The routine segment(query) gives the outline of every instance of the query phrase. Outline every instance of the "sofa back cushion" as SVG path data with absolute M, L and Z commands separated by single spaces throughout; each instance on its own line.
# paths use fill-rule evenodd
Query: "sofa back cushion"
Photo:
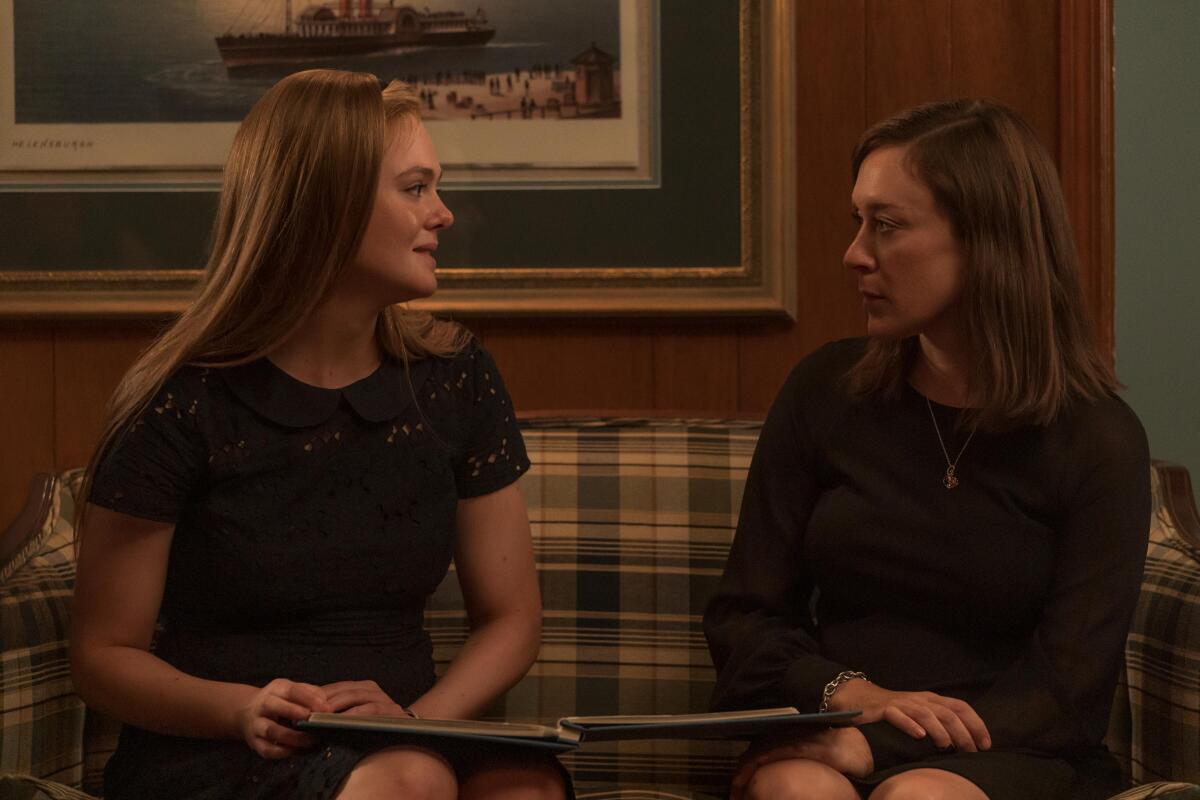
M 715 677 L 701 628 L 701 616 L 721 574 L 736 521 L 745 480 L 760 423 L 574 418 L 525 421 L 523 431 L 533 466 L 521 483 L 530 516 L 544 605 L 543 641 L 539 657 L 529 674 L 492 709 L 488 716 L 550 721 L 571 714 L 661 714 L 706 711 Z M 624 788 L 686 787 L 694 792 L 718 794 L 725 790 L 737 747 L 727 743 L 655 741 L 591 746 L 563 757 L 583 790 L 619 783 Z M 458 585 L 452 573 L 430 602 L 427 618 L 440 668 L 455 654 L 467 632 Z

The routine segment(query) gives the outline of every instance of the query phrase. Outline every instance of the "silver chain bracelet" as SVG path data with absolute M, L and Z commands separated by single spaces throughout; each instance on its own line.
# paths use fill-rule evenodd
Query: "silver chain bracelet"
M 825 685 L 822 694 L 822 698 L 818 710 L 821 713 L 829 711 L 829 705 L 834 694 L 841 685 L 851 680 L 857 679 L 868 680 L 863 672 L 846 670 L 841 672 Z

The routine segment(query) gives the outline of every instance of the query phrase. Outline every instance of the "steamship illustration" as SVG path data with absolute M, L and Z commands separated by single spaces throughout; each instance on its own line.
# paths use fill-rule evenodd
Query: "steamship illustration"
M 268 64 L 296 62 L 334 56 L 358 55 L 403 47 L 469 46 L 486 44 L 496 33 L 481 8 L 472 16 L 460 11 L 430 11 L 426 5 L 421 11 L 409 5 L 394 5 L 394 0 L 385 8 L 375 9 L 373 0 L 358 0 L 356 9 L 351 0 L 338 0 L 336 12 L 332 4 L 311 4 L 293 18 L 291 0 L 285 0 L 285 23 L 283 33 L 228 34 L 216 37 L 216 43 L 226 69 L 231 71 Z

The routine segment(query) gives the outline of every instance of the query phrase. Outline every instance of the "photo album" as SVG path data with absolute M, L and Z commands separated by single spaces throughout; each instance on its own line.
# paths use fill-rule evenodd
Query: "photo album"
M 314 713 L 296 726 L 308 731 L 335 733 L 340 731 L 386 733 L 406 738 L 457 738 L 569 750 L 587 743 L 639 739 L 719 739 L 746 740 L 769 733 L 814 731 L 848 723 L 861 713 L 857 711 L 802 713 L 792 706 L 742 711 L 671 715 L 621 716 L 575 716 L 562 718 L 554 725 L 489 721 L 425 719 L 326 713 Z

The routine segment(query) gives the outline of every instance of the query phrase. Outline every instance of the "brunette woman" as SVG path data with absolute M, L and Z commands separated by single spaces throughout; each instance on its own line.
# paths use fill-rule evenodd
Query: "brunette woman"
M 856 278 L 867 320 L 867 338 L 828 344 L 797 364 L 769 413 L 749 475 L 738 528 L 720 590 L 706 611 L 706 630 L 719 677 L 713 703 L 720 709 L 790 705 L 806 710 L 862 710 L 854 725 L 806 738 L 755 743 L 733 780 L 733 796 L 755 798 L 1024 800 L 1105 797 L 1119 788 L 1116 767 L 1102 745 L 1127 630 L 1139 589 L 1149 518 L 1149 465 L 1144 429 L 1115 393 L 1116 381 L 1087 324 L 1068 217 L 1054 165 L 1029 126 L 1011 110 L 988 102 L 961 100 L 915 107 L 869 129 L 854 151 L 852 209 L 859 228 L 843 259 Z

